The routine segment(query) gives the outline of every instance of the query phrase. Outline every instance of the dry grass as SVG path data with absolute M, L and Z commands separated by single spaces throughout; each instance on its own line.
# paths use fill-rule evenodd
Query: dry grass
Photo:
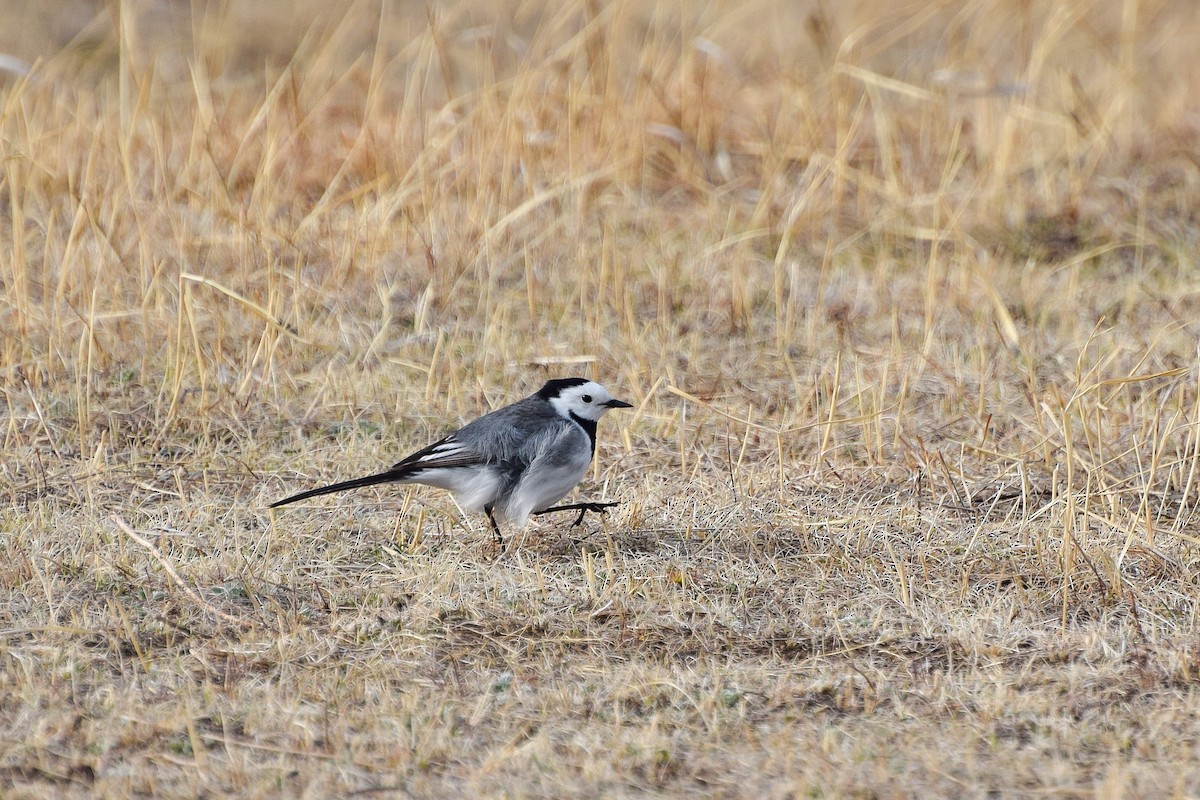
M 0 73 L 0 793 L 7 797 L 372 796 L 1183 797 L 1200 795 L 1197 592 L 1200 581 L 1200 283 L 1200 115 L 1200 14 L 1189 0 L 894 3 L 375 3 L 28 3 L 9 3 L 0 48 L 34 65 L 28 77 Z M 624 501 L 618 512 L 581 530 L 542 520 L 497 554 L 480 519 L 463 519 L 445 494 L 425 489 L 359 491 L 268 515 L 264 504 L 296 489 L 377 469 L 477 413 L 517 399 L 552 374 L 596 376 L 637 408 L 604 419 L 596 469 L 581 491 Z

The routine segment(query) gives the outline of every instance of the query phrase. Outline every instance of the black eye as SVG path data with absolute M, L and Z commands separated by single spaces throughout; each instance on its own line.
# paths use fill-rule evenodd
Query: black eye
M 581 396 L 582 402 L 590 404 L 593 398 L 589 394 L 585 394 Z

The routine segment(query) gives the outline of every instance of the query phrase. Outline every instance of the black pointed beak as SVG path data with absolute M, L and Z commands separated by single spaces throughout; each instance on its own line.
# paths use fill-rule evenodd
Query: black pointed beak
M 629 408 L 633 407 L 631 403 L 615 399 L 611 399 L 603 404 L 609 409 L 617 408 Z

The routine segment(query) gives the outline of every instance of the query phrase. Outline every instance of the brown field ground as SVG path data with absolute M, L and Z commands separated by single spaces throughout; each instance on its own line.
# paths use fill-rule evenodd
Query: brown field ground
M 9 0 L 0 16 L 0 797 L 39 797 L 1195 797 L 1200 795 L 1200 57 L 1200 6 L 1188 0 L 749 2 L 174 2 Z M 297 490 L 374 471 L 555 375 L 593 376 L 636 407 L 603 419 L 596 464 L 577 496 L 622 501 L 607 518 L 538 520 L 497 549 L 481 516 L 463 516 L 446 493 L 421 487 L 366 489 L 268 512 L 265 505 Z

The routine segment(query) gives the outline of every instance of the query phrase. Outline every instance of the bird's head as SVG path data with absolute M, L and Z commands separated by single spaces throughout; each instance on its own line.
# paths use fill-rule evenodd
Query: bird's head
M 604 387 L 595 382 L 579 378 L 549 380 L 537 394 L 551 404 L 561 416 L 569 418 L 572 414 L 582 419 L 596 421 L 610 409 L 631 407 L 630 403 L 615 399 Z

